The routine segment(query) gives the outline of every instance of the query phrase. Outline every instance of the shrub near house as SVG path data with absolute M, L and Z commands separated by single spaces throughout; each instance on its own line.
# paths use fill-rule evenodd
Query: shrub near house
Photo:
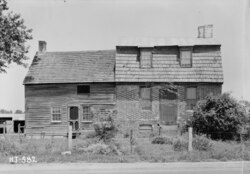
M 246 113 L 244 108 L 233 98 L 227 93 L 217 96 L 211 96 L 206 99 L 199 102 L 196 106 L 194 110 L 194 115 L 191 124 L 193 126 L 195 134 L 204 134 L 214 139 L 231 140 L 238 137 L 241 130 L 246 124 Z

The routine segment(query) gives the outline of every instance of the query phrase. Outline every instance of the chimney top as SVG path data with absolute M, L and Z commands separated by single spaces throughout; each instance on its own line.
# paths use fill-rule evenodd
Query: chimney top
M 207 25 L 199 26 L 198 28 L 198 38 L 213 38 L 213 25 L 211 24 Z
M 46 41 L 39 41 L 39 47 L 38 48 L 39 52 L 46 52 L 46 45 L 47 45 Z

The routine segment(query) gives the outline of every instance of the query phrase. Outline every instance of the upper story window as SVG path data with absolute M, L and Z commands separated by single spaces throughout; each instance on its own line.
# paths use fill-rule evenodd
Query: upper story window
M 180 47 L 180 63 L 181 67 L 192 67 L 192 47 Z
M 152 49 L 150 48 L 140 48 L 139 54 L 138 58 L 140 62 L 140 67 L 143 68 L 152 68 Z
M 77 88 L 77 94 L 90 94 L 90 85 L 78 85 Z

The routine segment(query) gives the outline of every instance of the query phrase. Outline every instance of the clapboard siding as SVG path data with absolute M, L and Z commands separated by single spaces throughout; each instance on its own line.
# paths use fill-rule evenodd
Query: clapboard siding
M 91 83 L 90 86 L 91 92 L 89 95 L 77 94 L 77 84 L 53 84 L 31 85 L 25 85 L 26 124 L 27 129 L 26 133 L 38 133 L 44 132 L 50 134 L 59 134 L 67 132 L 68 117 L 67 113 L 68 111 L 67 109 L 69 105 L 77 105 L 86 103 L 87 104 L 102 104 L 113 103 L 115 99 L 115 84 L 111 83 Z M 61 107 L 61 115 L 62 119 L 60 123 L 55 123 L 51 122 L 51 107 Z

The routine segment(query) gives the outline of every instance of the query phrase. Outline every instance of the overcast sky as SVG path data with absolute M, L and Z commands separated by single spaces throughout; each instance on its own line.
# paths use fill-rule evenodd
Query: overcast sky
M 245 38 L 250 36 L 249 32 L 250 28 L 245 22 L 250 20 L 250 4 L 248 0 L 125 0 L 60 0 L 11 0 L 9 3 L 10 10 L 20 14 L 25 21 L 26 26 L 33 29 L 33 40 L 27 43 L 30 45 L 30 51 L 28 55 L 30 57 L 29 64 L 33 58 L 38 48 L 38 40 L 45 40 L 47 43 L 47 51 L 69 51 L 92 50 L 114 49 L 117 42 L 120 38 L 127 37 L 154 37 L 193 38 L 197 37 L 197 28 L 199 25 L 210 24 L 214 24 L 214 36 L 222 45 L 222 52 L 224 79 L 223 92 L 231 92 L 238 99 L 245 99 L 250 100 L 250 60 L 250 48 Z M 0 74 L 0 109 L 2 108 L 15 110 L 20 109 L 24 110 L 24 87 L 22 83 L 28 69 L 12 64 L 7 70 L 7 74 Z

